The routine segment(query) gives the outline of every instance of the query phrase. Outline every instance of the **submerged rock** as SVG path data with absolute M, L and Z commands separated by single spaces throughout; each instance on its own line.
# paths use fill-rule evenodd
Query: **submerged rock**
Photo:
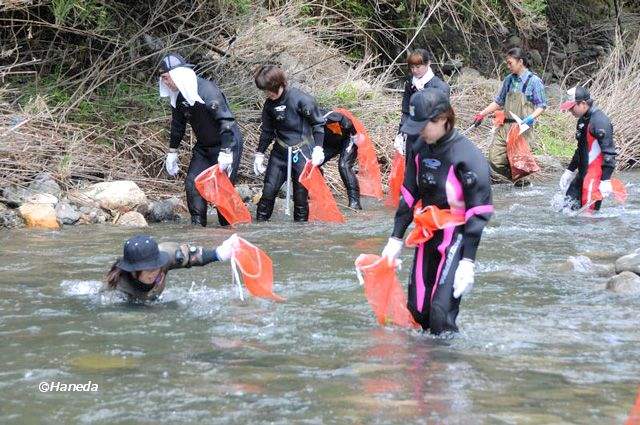
M 59 202 L 55 208 L 56 214 L 61 223 L 67 225 L 72 225 L 78 222 L 81 216 L 80 213 L 76 207 L 66 202 Z
M 640 294 L 640 276 L 634 273 L 628 271 L 624 271 L 617 275 L 612 277 L 607 283 L 606 289 L 616 293 L 625 294 Z
M 143 215 L 135 211 L 129 211 L 120 216 L 117 220 L 115 224 L 119 226 L 126 227 L 147 227 L 148 225 Z
M 626 271 L 636 273 L 634 274 L 640 275 L 640 254 L 637 250 L 636 252 L 624 256 L 617 259 L 615 263 L 615 269 L 616 273 L 621 273 Z
M 121 212 L 125 212 L 135 210 L 139 206 L 148 204 L 148 200 L 144 192 L 138 186 L 135 182 L 131 181 L 122 180 L 120 181 L 114 181 L 97 183 L 86 189 L 81 192 L 83 196 L 97 202 L 101 208 L 108 210 L 116 210 Z
M 138 367 L 138 361 L 130 357 L 95 354 L 88 354 L 75 357 L 70 360 L 70 363 L 73 368 L 84 371 L 94 372 L 124 369 L 130 369 Z
M 24 220 L 27 227 L 50 229 L 58 230 L 61 226 L 57 218 L 56 213 L 52 205 L 48 204 L 38 204 L 26 203 L 19 207 L 19 213 Z

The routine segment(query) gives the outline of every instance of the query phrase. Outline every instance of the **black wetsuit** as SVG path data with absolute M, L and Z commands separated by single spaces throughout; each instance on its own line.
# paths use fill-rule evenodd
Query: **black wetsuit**
M 356 132 L 351 120 L 338 112 L 333 111 L 321 110 L 326 120 L 324 134 L 324 146 L 325 160 L 322 165 L 326 163 L 334 157 L 339 155 L 339 160 L 338 167 L 340 176 L 347 191 L 349 202 L 349 207 L 357 209 L 362 209 L 360 202 L 360 192 L 357 177 L 354 170 L 354 166 L 357 158 L 357 147 L 351 138 Z
M 232 172 L 230 178 L 233 183 L 237 177 L 238 169 L 243 146 L 242 136 L 233 114 L 225 97 L 216 84 L 208 80 L 198 77 L 198 94 L 205 103 L 197 102 L 191 107 L 181 94 L 178 95 L 175 108 L 172 107 L 172 115 L 170 141 L 170 148 L 178 148 L 184 135 L 187 123 L 190 124 L 196 136 L 197 141 L 192 150 L 192 156 L 185 181 L 188 208 L 192 219 L 192 223 L 206 226 L 207 220 L 207 202 L 200 195 L 195 186 L 194 180 L 201 172 L 217 163 L 219 154 L 221 149 L 230 149 L 233 154 Z M 221 225 L 229 225 L 226 220 L 218 213 L 219 220 Z
M 443 331 L 457 331 L 456 320 L 460 300 L 453 297 L 454 276 L 459 262 L 463 257 L 474 261 L 482 232 L 493 211 L 488 162 L 474 144 L 454 130 L 432 145 L 426 144 L 421 137 L 407 147 L 407 165 L 399 207 L 396 213 L 393 236 L 402 239 L 407 228 L 412 223 L 414 206 L 421 200 L 423 207 L 434 205 L 441 209 L 449 209 L 465 216 L 466 224 L 436 231 L 430 240 L 417 246 L 408 289 L 408 307 L 416 321 L 425 329 L 437 334 Z
M 162 268 L 156 280 L 153 284 L 146 284 L 135 279 L 131 273 L 122 271 L 119 277 L 115 288 L 108 287 L 104 287 L 102 291 L 117 290 L 125 294 L 130 301 L 152 301 L 158 298 L 165 288 L 166 276 L 169 270 L 180 268 L 188 268 L 194 266 L 203 266 L 215 261 L 219 261 L 215 249 L 211 250 L 196 246 L 192 246 L 170 242 L 165 242 L 158 245 L 159 250 L 169 254 L 170 258 L 169 264 Z
M 256 221 L 264 221 L 269 220 L 272 214 L 277 194 L 280 188 L 287 178 L 287 147 L 293 147 L 292 176 L 294 208 L 294 221 L 308 221 L 308 192 L 298 181 L 307 159 L 311 160 L 311 153 L 314 146 L 323 146 L 324 130 L 324 119 L 314 98 L 310 95 L 296 88 L 286 88 L 280 97 L 276 100 L 267 99 L 262 110 L 262 121 L 261 132 L 257 150 L 260 154 L 265 152 L 275 138 L 276 142 L 271 152 L 266 171 L 262 196 L 257 206 Z
M 409 108 L 411 95 L 419 91 L 413 84 L 413 76 L 408 76 L 405 82 L 402 103 L 402 114 L 399 128 L 401 127 L 409 116 L 410 111 Z M 434 75 L 425 85 L 422 90 L 433 89 L 437 89 L 450 96 L 450 86 L 440 78 Z
M 588 204 L 592 204 L 588 209 L 599 210 L 601 205 L 601 201 L 592 203 L 591 199 L 594 192 L 599 192 L 599 185 L 602 180 L 609 180 L 615 168 L 616 156 L 616 151 L 613 138 L 613 127 L 610 120 L 605 113 L 595 106 L 591 106 L 587 113 L 578 120 L 576 130 L 576 137 L 578 144 L 568 169 L 572 171 L 579 170 L 569 187 L 566 194 L 573 209 L 578 209 Z

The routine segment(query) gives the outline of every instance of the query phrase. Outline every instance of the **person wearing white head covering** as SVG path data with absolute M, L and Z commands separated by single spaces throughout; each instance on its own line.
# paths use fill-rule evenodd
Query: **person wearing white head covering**
M 195 179 L 201 172 L 215 164 L 219 164 L 221 169 L 229 174 L 231 181 L 235 182 L 242 150 L 243 142 L 239 128 L 225 96 L 214 82 L 198 77 L 192 69 L 193 65 L 189 64 L 178 53 L 168 53 L 160 63 L 159 93 L 161 97 L 168 97 L 172 111 L 172 117 L 170 135 L 170 147 L 165 163 L 166 172 L 173 177 L 178 174 L 178 150 L 186 129 L 186 124 L 189 123 L 196 136 L 196 141 L 192 151 L 192 156 L 185 180 L 187 201 L 192 223 L 207 226 L 207 203 L 200 195 L 195 187 Z M 221 226 L 229 223 L 218 213 Z

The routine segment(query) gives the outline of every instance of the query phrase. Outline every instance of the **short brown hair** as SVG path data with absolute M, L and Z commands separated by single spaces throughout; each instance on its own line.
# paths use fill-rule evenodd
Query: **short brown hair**
M 407 58 L 407 62 L 409 66 L 414 65 L 428 65 L 432 60 L 432 56 L 430 52 L 425 49 L 418 48 L 414 50 L 409 54 Z
M 448 132 L 455 128 L 455 126 L 456 118 L 454 109 L 450 106 L 449 109 L 443 112 L 432 119 L 431 121 L 435 122 L 440 120 L 442 119 L 446 119 L 445 128 L 446 131 Z
M 276 93 L 282 87 L 286 87 L 287 83 L 286 79 L 286 75 L 283 69 L 275 65 L 264 65 L 258 68 L 254 74 L 255 85 L 261 90 L 265 90 Z

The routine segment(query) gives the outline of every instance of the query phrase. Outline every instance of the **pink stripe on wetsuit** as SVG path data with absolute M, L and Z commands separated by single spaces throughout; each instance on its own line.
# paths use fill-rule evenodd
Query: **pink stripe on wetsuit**
M 465 213 L 465 222 L 474 215 L 494 212 L 493 205 L 485 205 L 473 207 L 466 211 L 463 191 L 461 183 L 455 174 L 454 167 L 450 166 L 446 184 L 447 192 L 447 201 L 452 211 L 459 211 Z M 426 290 L 423 273 L 424 257 L 424 243 L 418 244 L 418 253 L 416 263 L 416 305 L 419 312 L 423 312 L 424 302 L 424 297 Z M 441 256 L 437 271 L 436 277 L 431 291 L 430 302 L 432 302 L 435 294 L 446 259 L 445 253 L 450 246 L 453 239 L 455 227 L 450 227 L 443 229 L 444 234 L 442 242 L 437 249 Z M 411 196 L 412 201 L 410 206 L 412 206 L 414 200 Z

